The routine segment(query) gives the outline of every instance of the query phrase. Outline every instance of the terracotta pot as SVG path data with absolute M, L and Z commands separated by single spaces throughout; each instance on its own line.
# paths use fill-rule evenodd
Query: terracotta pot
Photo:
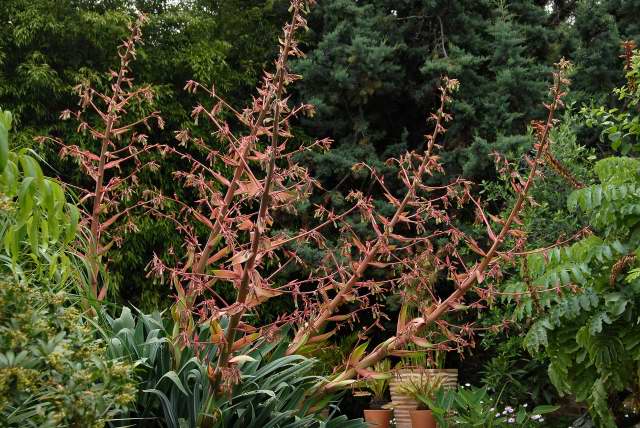
M 388 409 L 368 409 L 364 411 L 364 416 L 365 420 L 370 428 L 389 428 L 392 415 L 392 410 Z
M 410 411 L 418 408 L 418 403 L 411 397 L 401 392 L 401 386 L 412 379 L 418 381 L 423 376 L 437 375 L 443 377 L 443 387 L 453 389 L 457 387 L 458 369 L 435 369 L 413 368 L 404 368 L 396 371 L 394 376 L 390 381 L 390 390 L 395 419 L 397 428 L 412 428 L 411 422 Z
M 411 424 L 412 428 L 437 428 L 436 422 L 431 410 L 411 410 L 410 412 Z

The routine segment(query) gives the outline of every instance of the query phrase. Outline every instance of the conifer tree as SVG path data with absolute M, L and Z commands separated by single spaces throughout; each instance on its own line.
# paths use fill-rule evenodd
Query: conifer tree
M 621 60 L 619 59 L 621 38 L 615 18 L 608 12 L 606 3 L 591 0 L 580 3 L 576 11 L 574 31 L 577 41 L 577 48 L 575 53 L 576 73 L 574 80 L 577 81 L 574 90 L 581 92 L 576 97 L 582 102 L 588 102 L 590 98 L 599 98 L 606 97 L 610 92 L 612 88 L 621 83 L 621 77 L 619 72 Z
M 306 128 L 311 135 L 329 135 L 336 140 L 335 153 L 314 159 L 319 177 L 331 190 L 339 183 L 343 192 L 347 177 L 353 186 L 364 186 L 347 168 L 347 160 L 384 160 L 401 147 L 417 147 L 425 131 L 424 114 L 434 107 L 436 83 L 441 75 L 448 75 L 461 80 L 461 90 L 453 107 L 456 120 L 444 145 L 460 168 L 452 172 L 475 178 L 484 178 L 487 165 L 473 162 L 494 150 L 516 150 L 523 145 L 528 122 L 540 112 L 539 104 L 545 93 L 545 80 L 549 65 L 558 60 L 566 46 L 565 28 L 555 22 L 546 1 L 535 2 L 519 0 L 488 2 L 478 0 L 457 2 L 435 0 L 429 2 L 413 0 L 404 1 L 374 0 L 363 2 L 343 0 L 327 0 L 318 7 L 311 25 L 314 33 L 308 41 L 310 47 L 308 57 L 298 65 L 298 71 L 305 76 L 300 93 L 302 98 L 318 105 L 318 114 Z

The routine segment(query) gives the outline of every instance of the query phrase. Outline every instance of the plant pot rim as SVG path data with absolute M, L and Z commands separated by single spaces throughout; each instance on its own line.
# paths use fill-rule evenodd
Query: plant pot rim
M 365 408 L 365 410 L 393 410 L 393 408 L 389 407 L 385 407 L 391 405 L 391 401 L 386 401 L 379 407 L 374 408 L 370 406 Z

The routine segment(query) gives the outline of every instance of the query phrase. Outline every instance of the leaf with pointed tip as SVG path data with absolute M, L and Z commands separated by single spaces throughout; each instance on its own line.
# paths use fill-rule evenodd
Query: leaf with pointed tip
M 213 275 L 217 278 L 233 280 L 239 279 L 239 275 L 236 272 L 228 270 L 224 270 L 220 269 L 222 270 L 214 270 L 212 271 Z
M 0 123 L 0 174 L 4 171 L 8 163 L 9 153 L 9 137 L 8 130 L 3 123 Z
M 385 373 L 373 371 L 374 370 L 362 369 L 356 368 L 357 373 L 362 377 L 368 379 L 370 379 L 381 380 L 389 379 L 393 376 L 389 373 Z
M 229 363 L 236 364 L 240 364 L 246 362 L 254 362 L 258 361 L 254 358 L 250 356 L 246 355 L 239 355 L 229 359 Z
M 246 346 L 257 340 L 260 336 L 259 332 L 247 335 L 240 339 L 234 342 L 231 348 L 232 352 L 241 349 Z
M 314 336 L 309 339 L 307 343 L 311 344 L 312 343 L 317 343 L 326 341 L 328 339 L 333 336 L 336 332 L 336 330 L 335 329 L 331 331 L 326 333 Z
M 353 350 L 348 359 L 347 365 L 349 366 L 353 366 L 360 361 L 366 350 L 369 344 L 369 342 L 368 341 L 361 344 Z
M 399 334 L 405 329 L 408 317 L 408 305 L 404 303 L 403 303 L 399 312 L 398 317 L 396 331 L 397 334 Z
M 418 346 L 424 348 L 433 348 L 434 346 L 432 343 L 427 340 L 426 339 L 415 336 L 414 335 L 411 339 L 412 342 Z

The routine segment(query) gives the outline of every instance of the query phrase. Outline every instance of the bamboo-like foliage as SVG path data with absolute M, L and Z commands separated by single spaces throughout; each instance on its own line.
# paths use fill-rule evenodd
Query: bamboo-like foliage
M 0 235 L 4 253 L 0 257 L 0 263 L 7 266 L 18 279 L 23 280 L 38 278 L 55 279 L 63 284 L 73 270 L 71 261 L 67 254 L 69 244 L 74 240 L 79 220 L 79 212 L 74 204 L 69 203 L 62 187 L 59 182 L 44 175 L 39 163 L 33 152 L 25 148 L 12 150 L 9 144 L 12 121 L 11 112 L 0 110 L 0 213 Z
M 145 105 L 152 105 L 154 96 L 150 86 L 134 87 L 130 64 L 136 59 L 136 46 L 142 43 L 142 27 L 147 19 L 141 14 L 130 27 L 130 35 L 118 48 L 119 70 L 109 72 L 109 86 L 105 92 L 101 92 L 91 86 L 89 82 L 79 84 L 75 89 L 79 97 L 79 109 L 73 112 L 69 110 L 62 112 L 61 119 L 75 118 L 79 123 L 77 132 L 98 142 L 97 150 L 92 151 L 90 143 L 85 147 L 69 144 L 57 138 L 40 136 L 39 141 L 51 141 L 60 146 L 61 158 L 71 157 L 77 161 L 82 171 L 92 184 L 91 188 L 80 188 L 80 205 L 84 207 L 82 220 L 89 232 L 86 256 L 89 266 L 90 286 L 89 295 L 92 299 L 103 300 L 109 288 L 106 278 L 100 278 L 100 271 L 106 253 L 114 244 L 119 245 L 123 239 L 122 234 L 136 229 L 129 214 L 136 208 L 148 206 L 151 201 L 143 200 L 135 189 L 138 175 L 143 168 L 157 169 L 158 165 L 153 161 L 142 160 L 142 155 L 155 150 L 167 150 L 163 145 L 147 143 L 147 135 L 138 131 L 142 126 L 149 130 L 153 121 L 162 130 L 164 123 L 158 111 L 144 112 Z M 130 119 L 131 110 L 143 111 L 136 118 Z

